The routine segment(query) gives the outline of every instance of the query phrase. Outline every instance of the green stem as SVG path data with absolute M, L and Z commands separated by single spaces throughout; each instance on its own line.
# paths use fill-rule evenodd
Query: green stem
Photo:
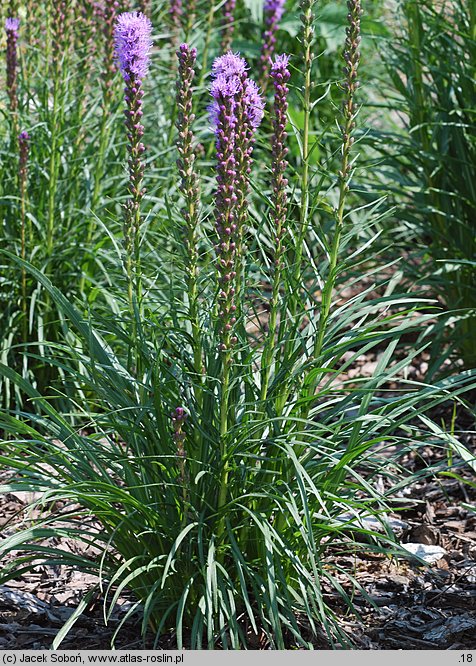
M 48 257 L 51 257 L 53 250 L 54 242 L 55 208 L 58 170 L 57 167 L 57 161 L 58 111 L 58 83 L 55 79 L 53 93 L 52 121 L 51 132 L 51 149 L 49 165 L 48 202 L 47 231 L 46 247 Z
M 22 308 L 22 335 L 24 344 L 28 343 L 28 314 L 27 291 L 27 282 L 26 269 L 22 265 L 21 278 Z M 20 189 L 21 207 L 20 211 L 21 219 L 21 257 L 24 262 L 26 259 L 26 190 L 24 179 L 20 184 Z
M 271 366 L 273 355 L 276 332 L 277 319 L 279 302 L 279 290 L 281 282 L 281 277 L 282 271 L 276 267 L 273 278 L 272 293 L 270 304 L 270 313 L 268 325 L 268 333 L 262 355 L 261 363 L 262 373 L 260 400 L 263 404 L 267 398 L 271 373 Z
M 229 465 L 227 457 L 228 453 L 228 414 L 229 396 L 230 368 L 232 359 L 230 351 L 228 350 L 223 353 L 223 364 L 220 409 L 220 461 L 222 466 L 217 509 L 219 514 L 226 502 L 227 494 L 227 486 L 229 470 Z M 219 544 L 223 535 L 225 524 L 225 518 L 223 514 L 219 521 L 217 531 L 217 539 Z

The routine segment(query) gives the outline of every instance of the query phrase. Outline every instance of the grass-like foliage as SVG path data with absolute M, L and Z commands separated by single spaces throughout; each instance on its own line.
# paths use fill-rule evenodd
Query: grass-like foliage
M 402 31 L 390 41 L 387 51 L 389 73 L 397 94 L 394 107 L 403 111 L 407 120 L 407 134 L 399 143 L 398 151 L 393 150 L 393 142 L 387 143 L 387 151 L 393 154 L 393 161 L 403 176 L 404 192 L 413 192 L 407 206 L 407 216 L 418 225 L 420 244 L 427 247 L 423 260 L 431 260 L 432 282 L 447 307 L 460 310 L 454 320 L 453 343 L 458 347 L 467 368 L 476 366 L 475 328 L 476 278 L 476 202 L 475 179 L 476 149 L 475 81 L 474 72 L 476 57 L 476 11 L 474 3 L 469 0 L 457 0 L 449 2 L 402 2 L 398 16 Z
M 410 480 L 399 462 L 400 456 L 424 444 L 451 445 L 459 456 L 462 450 L 431 418 L 431 411 L 446 401 L 460 402 L 476 382 L 471 371 L 423 385 L 407 379 L 406 369 L 428 345 L 434 313 L 422 299 L 399 291 L 399 277 L 391 277 L 394 257 L 377 264 L 374 252 L 383 201 L 360 202 L 357 187 L 361 1 L 348 0 L 341 79 L 316 88 L 315 0 L 301 0 L 298 51 L 290 57 L 275 54 L 275 36 L 282 6 L 267 4 L 266 43 L 246 60 L 234 53 L 220 54 L 217 44 L 232 41 L 234 3 L 227 3 L 224 26 L 214 8 L 196 6 L 184 25 L 173 2 L 167 38 L 177 45 L 179 34 L 197 35 L 197 49 L 183 43 L 162 71 L 150 49 L 151 23 L 142 15 L 124 15 L 114 24 L 119 73 L 106 58 L 101 86 L 87 83 L 85 107 L 72 106 L 74 86 L 57 60 L 66 35 L 52 33 L 53 63 L 63 75 L 46 94 L 37 130 L 16 144 L 16 136 L 39 99 L 36 92 L 10 110 L 13 129 L 4 139 L 4 150 L 18 156 L 19 174 L 8 171 L 15 195 L 3 194 L 6 246 L 0 253 L 8 277 L 0 283 L 5 303 L 12 284 L 15 294 L 2 320 L 1 376 L 6 395 L 0 425 L 4 434 L 0 462 L 13 473 L 0 490 L 37 492 L 37 517 L 1 541 L 0 553 L 8 558 L 0 576 L 2 583 L 34 569 L 40 561 L 68 565 L 97 575 L 107 621 L 119 596 L 126 590 L 136 599 L 127 616 L 139 614 L 142 630 L 156 639 L 171 631 L 178 647 L 239 649 L 266 644 L 273 649 L 352 646 L 338 622 L 336 596 L 351 610 L 358 582 L 328 557 L 333 552 L 353 552 L 359 534 L 369 550 L 394 554 L 399 550 L 384 515 L 391 505 L 392 492 L 383 493 L 378 478 L 390 478 L 393 492 Z M 377 357 L 372 377 L 351 377 L 347 372 L 361 354 Z M 86 556 L 65 551 L 53 540 L 66 535 L 88 546 Z M 315 112 L 322 98 L 338 129 L 319 129 Z M 382 535 L 361 527 L 362 516 L 382 516 Z M 105 13 L 102 34 L 112 50 L 113 20 Z M 56 648 L 77 616 L 87 607 L 88 596 L 54 642 Z M 84 32 L 94 41 L 93 20 L 86 11 Z M 122 101 L 125 109 L 124 140 L 117 120 Z M 171 72 L 177 77 L 177 95 L 170 96 Z M 151 113 L 146 99 L 154 88 L 156 105 Z M 123 179 L 117 167 L 127 156 L 127 174 Z M 264 76 L 267 98 L 254 82 Z M 217 52 L 208 82 L 208 59 Z M 153 16 L 157 22 L 168 8 L 159 8 Z M 125 88 L 122 99 L 117 77 L 122 75 Z M 35 155 L 50 156 L 41 168 Z

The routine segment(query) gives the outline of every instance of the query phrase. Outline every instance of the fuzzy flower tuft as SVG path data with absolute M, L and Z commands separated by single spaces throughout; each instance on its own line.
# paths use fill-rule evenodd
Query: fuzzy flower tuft
M 274 75 L 280 74 L 284 74 L 288 68 L 289 64 L 289 56 L 285 54 L 277 56 L 272 64 L 271 73 Z
M 212 67 L 212 76 L 215 77 L 222 75 L 227 78 L 235 76 L 239 77 L 245 74 L 248 69 L 246 61 L 239 54 L 229 51 L 222 56 L 216 58 Z
M 149 55 L 152 44 L 151 33 L 152 29 L 152 25 L 150 21 L 145 15 L 140 12 L 126 12 L 119 15 L 117 19 L 114 33 L 116 54 L 121 72 L 125 81 L 134 80 L 141 80 L 147 75 L 149 64 Z
M 5 29 L 7 32 L 11 32 L 18 33 L 20 22 L 18 18 L 7 18 L 5 22 Z
M 255 82 L 247 78 L 248 65 L 240 55 L 229 52 L 214 60 L 212 71 L 214 79 L 211 86 L 211 94 L 213 101 L 209 108 L 210 120 L 215 131 L 217 130 L 220 107 L 220 100 L 231 99 L 232 120 L 236 120 L 235 116 L 238 96 L 242 93 L 246 117 L 252 129 L 256 130 L 262 119 L 264 112 L 264 102 L 260 94 L 259 89 Z

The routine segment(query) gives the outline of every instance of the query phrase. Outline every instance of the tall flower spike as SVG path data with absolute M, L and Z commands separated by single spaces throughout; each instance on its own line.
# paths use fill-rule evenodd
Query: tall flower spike
M 211 87 L 211 94 L 214 101 L 210 108 L 211 121 L 215 128 L 217 165 L 216 170 L 217 189 L 215 200 L 215 218 L 218 243 L 216 247 L 220 289 L 219 293 L 221 332 L 221 350 L 226 353 L 236 341 L 231 333 L 235 319 L 236 306 L 234 302 L 236 273 L 235 269 L 236 231 L 235 210 L 237 199 L 235 188 L 236 172 L 235 139 L 236 129 L 235 98 L 240 91 L 239 82 L 236 78 L 227 79 L 223 74 L 218 74 Z
M 272 198 L 273 206 L 272 219 L 276 236 L 275 257 L 275 266 L 278 271 L 282 269 L 284 225 L 286 221 L 287 205 L 287 196 L 286 189 L 288 182 L 285 176 L 287 165 L 286 157 L 288 150 L 285 144 L 287 135 L 286 131 L 288 102 L 287 97 L 289 91 L 287 86 L 290 76 L 290 72 L 288 68 L 289 58 L 285 55 L 276 56 L 271 68 L 271 77 L 274 87 L 274 110 L 272 144 Z
M 234 31 L 234 17 L 236 4 L 236 0 L 226 0 L 223 9 L 222 33 L 221 44 L 221 50 L 226 51 L 231 48 Z
M 180 38 L 180 34 L 182 29 L 182 25 L 183 11 L 182 0 L 170 0 L 169 11 L 172 33 L 172 44 L 177 45 Z
M 18 108 L 17 85 L 17 73 L 18 65 L 17 46 L 19 34 L 19 19 L 15 18 L 7 18 L 5 22 L 5 27 L 7 38 L 6 61 L 7 91 L 9 99 L 9 106 L 12 113 L 16 112 Z
M 192 329 L 194 368 L 197 380 L 202 376 L 202 366 L 201 337 L 198 309 L 198 243 L 197 234 L 200 204 L 198 175 L 195 170 L 195 158 L 194 137 L 192 127 L 195 117 L 193 113 L 192 86 L 195 73 L 194 69 L 197 52 L 195 48 L 190 48 L 188 44 L 181 44 L 177 52 L 179 68 L 177 86 L 177 108 L 178 112 L 177 123 L 178 134 L 177 147 L 179 157 L 177 164 L 181 180 L 180 189 L 185 203 L 182 213 L 185 225 L 187 256 L 186 277 L 189 302 L 189 317 Z M 199 403 L 201 399 L 201 392 L 198 386 L 195 394 Z
M 246 61 L 237 54 L 230 52 L 215 60 L 212 70 L 213 82 L 211 88 L 213 101 L 209 108 L 211 121 L 216 135 L 217 161 L 216 228 L 219 241 L 216 248 L 218 256 L 218 268 L 220 276 L 220 315 L 222 338 L 221 349 L 227 352 L 233 345 L 236 339 L 232 332 L 236 319 L 235 295 L 239 287 L 237 252 L 241 245 L 242 225 L 246 210 L 246 198 L 248 186 L 247 178 L 251 167 L 251 159 L 253 135 L 263 116 L 263 103 L 255 83 L 248 78 Z
M 223 463 L 221 470 L 217 510 L 221 510 L 226 503 L 229 466 L 228 455 L 229 419 L 228 408 L 231 365 L 233 360 L 232 349 L 238 340 L 234 330 L 236 322 L 236 295 L 240 293 L 241 275 L 240 246 L 243 211 L 246 206 L 247 178 L 251 162 L 252 137 L 263 116 L 263 105 L 256 84 L 248 79 L 246 62 L 236 54 L 228 53 L 215 61 L 212 72 L 214 80 L 211 87 L 213 102 L 210 107 L 210 117 L 215 130 L 217 166 L 216 170 L 217 189 L 215 201 L 215 213 L 218 242 L 216 247 L 219 282 L 218 304 L 222 359 L 222 369 L 220 399 L 220 458 Z M 225 528 L 224 514 L 217 527 L 217 538 L 219 542 Z
M 291 75 L 288 68 L 289 58 L 285 55 L 279 55 L 272 64 L 270 75 L 274 85 L 274 103 L 272 145 L 272 176 L 271 180 L 272 192 L 271 196 L 272 208 L 270 215 L 271 231 L 274 236 L 274 264 L 271 299 L 270 299 L 268 331 L 263 351 L 261 366 L 261 392 L 260 399 L 265 402 L 268 392 L 273 354 L 273 344 L 276 338 L 279 296 L 284 266 L 285 244 L 287 205 L 287 189 L 288 181 L 285 176 L 287 165 L 286 157 L 288 150 L 285 144 L 287 136 L 286 129 L 288 104 L 287 99 L 288 89 L 287 84 Z
M 194 68 L 197 52 L 196 48 L 190 48 L 188 44 L 181 44 L 177 52 L 179 67 L 177 86 L 177 102 L 178 114 L 177 123 L 178 135 L 177 146 L 179 157 L 177 164 L 181 178 L 181 184 L 180 188 L 186 202 L 186 208 L 183 212 L 185 221 L 192 235 L 189 239 L 189 243 L 194 247 L 189 247 L 189 252 L 195 252 L 195 235 L 199 204 L 198 177 L 194 171 L 195 155 L 193 144 L 194 137 L 192 130 L 192 124 L 195 118 L 192 109 L 193 105 L 192 98 L 192 86 L 195 73 Z
M 70 47 L 69 38 L 69 28 L 73 10 L 72 3 L 66 0 L 59 0 L 53 3 L 51 26 L 52 36 L 52 58 L 55 81 L 53 82 L 56 84 L 59 78 L 59 71 L 64 58 Z
M 343 113 L 344 121 L 341 127 L 343 142 L 343 164 L 341 172 L 339 175 L 342 181 L 347 181 L 350 175 L 351 167 L 349 163 L 349 156 L 351 147 L 354 140 L 351 135 L 356 126 L 355 119 L 357 112 L 357 107 L 354 100 L 356 91 L 359 85 L 357 78 L 360 59 L 360 53 L 359 49 L 361 40 L 360 31 L 360 20 L 362 13 L 361 0 L 348 0 L 347 4 L 348 10 L 348 26 L 346 29 L 346 39 L 343 54 L 345 65 L 343 69 L 345 78 L 343 86 L 345 93 L 343 104 Z
M 276 40 L 276 34 L 278 26 L 284 12 L 285 0 L 265 0 L 263 9 L 264 11 L 264 20 L 265 28 L 262 39 L 262 45 L 260 58 L 261 72 L 260 84 L 263 91 L 267 89 L 269 69 L 271 65 L 271 60 L 275 52 Z
M 101 82 L 103 90 L 104 102 L 104 108 L 108 107 L 112 97 L 112 88 L 115 74 L 117 70 L 112 55 L 114 46 L 115 32 L 115 25 L 119 10 L 121 4 L 116 0 L 103 0 L 102 4 L 96 3 L 96 15 L 103 37 L 104 50 L 103 53 L 103 60 L 101 76 Z
M 143 187 L 144 164 L 142 159 L 146 148 L 142 142 L 144 131 L 142 123 L 142 100 L 143 96 L 142 81 L 148 72 L 149 64 L 149 55 L 152 44 L 151 35 L 152 26 L 150 20 L 140 12 L 131 12 L 118 15 L 114 31 L 116 55 L 122 75 L 126 85 L 124 90 L 126 107 L 125 114 L 129 157 L 128 161 L 129 173 L 129 198 L 124 207 L 124 238 L 126 271 L 129 284 L 129 305 L 134 322 L 134 296 L 138 306 L 141 300 L 140 259 L 140 232 L 141 218 L 140 207 L 145 191 Z

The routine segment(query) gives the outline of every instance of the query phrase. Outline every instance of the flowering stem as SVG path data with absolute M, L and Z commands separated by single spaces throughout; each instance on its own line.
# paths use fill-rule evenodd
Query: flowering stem
M 5 27 L 7 40 L 6 59 L 6 77 L 7 91 L 9 99 L 9 109 L 11 113 L 12 123 L 12 136 L 16 142 L 18 129 L 18 99 L 17 84 L 18 62 L 18 54 L 19 20 L 16 18 L 6 18 Z
M 192 126 L 195 117 L 192 111 L 192 86 L 195 73 L 194 69 L 197 52 L 195 48 L 191 48 L 186 44 L 182 44 L 177 52 L 179 67 L 179 73 L 177 85 L 177 106 L 178 112 L 177 127 L 178 131 L 177 148 L 179 155 L 177 164 L 181 178 L 181 184 L 180 188 L 185 202 L 185 206 L 182 212 L 185 223 L 188 260 L 186 268 L 187 290 L 189 301 L 189 319 L 192 330 L 194 369 L 197 383 L 195 389 L 195 395 L 198 407 L 202 405 L 203 362 L 201 333 L 198 308 L 198 245 L 199 197 L 198 178 L 194 167 L 196 158 L 193 144 L 194 138 Z
M 318 359 L 321 353 L 332 301 L 332 296 L 337 274 L 337 266 L 344 220 L 345 207 L 348 191 L 349 193 L 352 168 L 350 158 L 354 139 L 352 135 L 356 125 L 355 120 L 357 113 L 357 108 L 354 99 L 358 84 L 357 77 L 360 58 L 359 46 L 361 41 L 360 34 L 361 0 L 348 0 L 347 4 L 349 13 L 349 25 L 346 30 L 347 36 L 343 55 L 345 62 L 344 72 L 345 76 L 345 98 L 343 104 L 343 121 L 341 125 L 342 141 L 342 152 L 341 169 L 338 174 L 339 186 L 339 199 L 337 208 L 335 212 L 335 231 L 330 250 L 328 275 L 323 289 L 318 331 L 314 346 L 314 358 Z
M 286 140 L 287 106 L 288 83 L 290 76 L 287 56 L 278 56 L 271 69 L 271 77 L 275 88 L 272 146 L 273 159 L 272 164 L 272 201 L 271 226 L 275 235 L 274 264 L 268 333 L 264 347 L 261 362 L 261 390 L 260 399 L 263 404 L 267 397 L 269 385 L 274 344 L 277 334 L 277 318 L 279 306 L 279 292 L 283 275 L 285 249 L 284 240 L 287 209 L 287 198 L 286 189 L 288 182 L 285 177 L 287 148 L 285 144 Z
M 65 63 L 68 50 L 70 8 L 69 3 L 64 0 L 54 4 L 51 26 L 52 40 L 52 70 L 51 74 L 53 81 L 51 121 L 51 140 L 49 171 L 48 199 L 47 234 L 46 244 L 48 257 L 53 253 L 56 217 L 56 198 L 59 175 L 58 142 L 62 127 L 63 115 L 60 101 L 63 97 L 66 67 Z
M 218 502 L 218 512 L 222 509 L 226 502 L 228 472 L 229 474 L 228 447 L 228 418 L 230 369 L 232 362 L 232 347 L 236 342 L 236 338 L 231 334 L 236 320 L 235 289 L 236 270 L 235 272 L 236 232 L 237 227 L 234 217 L 234 209 L 237 199 L 235 191 L 236 171 L 236 159 L 234 153 L 234 136 L 236 119 L 233 108 L 233 96 L 219 94 L 219 112 L 217 134 L 217 178 L 218 188 L 216 200 L 216 226 L 219 238 L 217 247 L 220 284 L 219 301 L 220 305 L 219 320 L 221 344 L 220 349 L 222 356 L 222 370 L 220 404 L 220 458 L 222 466 Z M 220 540 L 224 527 L 224 521 L 220 521 L 217 538 Z
M 260 87 L 263 93 L 266 92 L 269 80 L 269 72 L 271 64 L 271 60 L 275 52 L 276 40 L 276 32 L 284 10 L 284 0 L 265 0 L 263 9 L 264 11 L 264 19 L 265 29 L 262 38 L 262 44 L 260 58 L 261 73 L 260 78 Z
M 304 65 L 303 110 L 302 157 L 301 180 L 300 178 L 301 199 L 299 223 L 294 261 L 293 284 L 293 291 L 290 308 L 292 316 L 295 317 L 300 298 L 301 267 L 303 247 L 308 221 L 309 195 L 309 140 L 310 128 L 312 77 L 312 64 L 313 60 L 312 49 L 314 32 L 313 25 L 314 16 L 313 11 L 315 0 L 301 0 L 303 31 Z
M 228 53 L 216 60 L 212 69 L 213 82 L 211 92 L 214 101 L 209 109 L 216 136 L 217 176 L 217 190 L 215 204 L 218 242 L 216 246 L 219 284 L 218 305 L 218 328 L 222 358 L 221 397 L 219 410 L 221 475 L 218 497 L 218 512 L 222 510 L 226 502 L 229 467 L 228 450 L 229 430 L 228 417 L 231 366 L 234 358 L 233 349 L 237 341 L 234 331 L 236 320 L 236 299 L 239 277 L 237 250 L 240 244 L 240 228 L 245 218 L 247 187 L 247 177 L 250 169 L 253 131 L 258 127 L 263 115 L 263 103 L 255 83 L 248 79 L 246 74 L 247 66 L 243 59 L 232 53 Z M 226 524 L 222 514 L 217 529 L 217 536 L 220 541 Z
M 231 47 L 234 33 L 234 16 L 236 4 L 236 0 L 226 0 L 223 9 L 223 15 L 221 49 L 224 52 L 228 51 Z
M 137 321 L 141 314 L 142 297 L 140 253 L 141 205 L 145 192 L 143 186 L 144 166 L 143 157 L 145 147 L 141 140 L 144 133 L 142 122 L 142 101 L 143 95 L 142 80 L 148 71 L 152 27 L 149 19 L 141 12 L 127 12 L 120 15 L 116 22 L 114 34 L 116 51 L 120 68 L 125 84 L 125 123 L 128 141 L 127 148 L 129 155 L 128 163 L 129 173 L 129 180 L 128 184 L 129 198 L 124 207 L 124 222 L 123 226 L 124 242 L 124 262 L 128 286 L 128 300 L 134 344 L 138 346 L 137 329 Z M 140 374 L 138 348 L 136 348 L 135 370 Z

